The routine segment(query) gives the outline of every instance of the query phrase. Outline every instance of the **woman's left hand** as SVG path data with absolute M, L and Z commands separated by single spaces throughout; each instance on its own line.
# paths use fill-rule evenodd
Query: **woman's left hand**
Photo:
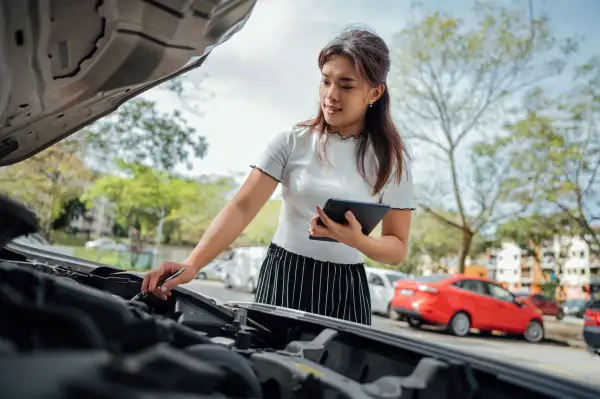
M 351 211 L 347 211 L 345 214 L 346 219 L 349 223 L 345 224 L 336 223 L 327 216 L 321 207 L 317 206 L 317 211 L 318 215 L 314 216 L 311 220 L 309 231 L 313 237 L 327 237 L 335 239 L 340 242 L 351 247 L 356 248 L 360 239 L 364 237 L 361 225 Z M 325 226 L 318 225 L 318 221 L 320 218 Z

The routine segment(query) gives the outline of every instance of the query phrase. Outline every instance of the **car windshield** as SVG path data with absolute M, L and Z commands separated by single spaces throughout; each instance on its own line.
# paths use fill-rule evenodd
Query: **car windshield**
M 600 209 L 600 56 L 599 1 L 488 0 L 406 1 L 279 0 L 258 2 L 245 27 L 215 47 L 199 68 L 161 83 L 124 102 L 99 102 L 116 91 L 127 92 L 205 58 L 197 47 L 221 28 L 208 23 L 201 40 L 189 32 L 190 44 L 136 32 L 129 42 L 146 43 L 129 52 L 128 42 L 100 48 L 113 42 L 98 25 L 77 23 L 56 27 L 57 22 L 16 22 L 5 47 L 10 57 L 0 62 L 0 155 L 48 139 L 55 143 L 20 161 L 0 167 L 0 192 L 30 208 L 38 217 L 39 232 L 13 239 L 19 252 L 27 246 L 76 259 L 147 274 L 167 261 L 185 262 L 193 251 L 211 254 L 199 262 L 209 264 L 188 286 L 224 301 L 235 300 L 282 304 L 329 316 L 355 314 L 374 328 L 426 340 L 598 386 L 598 359 L 586 356 L 582 319 L 571 306 L 583 306 L 600 292 Z M 318 210 L 330 198 L 373 202 L 391 208 L 366 241 L 360 226 L 342 219 L 316 228 Z M 179 9 L 194 7 L 198 15 L 224 1 L 139 1 L 146 11 L 124 13 L 134 19 L 107 27 L 121 33 L 137 29 L 143 18 L 166 24 L 168 33 L 193 31 L 177 24 Z M 266 296 L 264 279 L 290 289 L 289 295 Z M 87 115 L 100 106 L 114 111 L 85 125 Z M 342 32 L 351 36 L 320 56 L 320 50 Z M 69 99 L 78 89 L 94 95 L 78 105 Z M 308 239 L 315 229 L 343 243 Z M 97 81 L 96 71 L 123 71 L 109 80 Z M 152 50 L 170 42 L 171 59 Z M 17 66 L 26 75 L 4 75 L 6 65 Z M 54 140 L 73 126 L 85 126 L 62 140 Z M 131 55 L 151 54 L 132 68 Z M 68 99 L 63 108 L 54 107 L 56 95 Z M 213 221 L 227 219 L 226 227 L 210 228 Z M 522 299 L 540 294 L 550 301 Z M 389 283 L 405 280 L 394 293 Z M 302 121 L 315 121 L 315 127 L 301 127 Z M 112 7 L 90 7 L 111 14 Z M 25 5 L 10 15 L 25 14 Z M 17 138 L 16 126 L 27 127 Z M 365 28 L 349 34 L 347 27 Z M 440 325 L 449 334 L 434 332 Z

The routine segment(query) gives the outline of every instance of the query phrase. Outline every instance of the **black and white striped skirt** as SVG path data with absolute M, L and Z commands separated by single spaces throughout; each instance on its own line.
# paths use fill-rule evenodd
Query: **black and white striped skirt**
M 290 252 L 272 242 L 260 271 L 255 298 L 255 302 L 295 309 L 351 321 L 371 326 L 371 303 L 369 289 L 365 271 L 364 264 L 340 264 L 329 262 L 324 262 Z

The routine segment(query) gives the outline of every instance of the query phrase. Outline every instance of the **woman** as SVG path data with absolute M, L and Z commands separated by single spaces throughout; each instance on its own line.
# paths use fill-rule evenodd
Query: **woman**
M 370 296 L 363 263 L 364 255 L 381 263 L 398 264 L 405 258 L 411 219 L 412 201 L 412 180 L 404 144 L 390 117 L 390 99 L 386 84 L 386 77 L 390 67 L 389 51 L 382 39 L 375 34 L 364 30 L 351 29 L 344 32 L 326 46 L 319 55 L 318 62 L 322 75 L 320 87 L 320 109 L 317 117 L 276 136 L 259 159 L 238 193 L 213 221 L 194 250 L 184 262 L 168 262 L 145 276 L 142 289 L 150 288 L 157 297 L 166 299 L 175 286 L 191 281 L 199 271 L 232 243 L 253 219 L 271 196 L 279 183 L 283 185 L 283 202 L 278 227 L 260 272 L 255 301 L 316 313 L 369 325 L 371 321 Z M 393 208 L 382 221 L 382 237 L 364 236 L 358 221 L 350 212 L 346 215 L 349 224 L 338 224 L 330 220 L 319 207 L 332 197 L 389 204 Z M 159 287 L 155 287 L 161 276 L 173 273 L 183 267 L 187 268 L 183 274 Z M 339 243 L 309 240 L 309 233 L 314 236 L 335 238 Z M 326 226 L 316 225 L 319 217 Z

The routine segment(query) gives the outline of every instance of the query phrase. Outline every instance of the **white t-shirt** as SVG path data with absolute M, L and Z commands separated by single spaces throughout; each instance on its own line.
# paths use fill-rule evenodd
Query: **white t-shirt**
M 278 134 L 269 144 L 256 163 L 250 166 L 259 169 L 282 183 L 283 202 L 280 213 L 278 227 L 273 238 L 274 243 L 291 252 L 321 261 L 345 264 L 362 263 L 365 257 L 357 250 L 341 243 L 309 240 L 308 230 L 311 218 L 317 214 L 316 205 L 323 207 L 328 199 L 333 197 L 366 202 L 381 202 L 395 209 L 413 209 L 413 186 L 410 165 L 406 161 L 403 170 L 403 175 L 399 184 L 395 181 L 393 173 L 383 193 L 372 195 L 372 186 L 376 179 L 375 166 L 376 159 L 367 152 L 365 159 L 365 169 L 370 180 L 371 185 L 362 177 L 357 167 L 356 154 L 358 138 L 352 137 L 345 138 L 335 133 L 328 134 L 325 148 L 327 156 L 325 162 L 320 161 L 317 154 L 318 134 L 309 128 L 295 126 L 292 130 Z

